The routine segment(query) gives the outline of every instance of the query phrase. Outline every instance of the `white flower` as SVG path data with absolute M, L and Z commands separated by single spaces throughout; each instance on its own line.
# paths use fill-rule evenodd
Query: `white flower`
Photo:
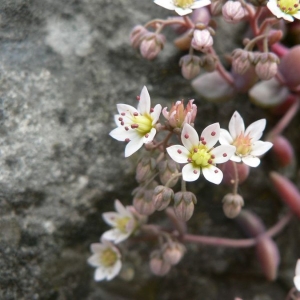
M 296 266 L 295 272 L 294 283 L 297 290 L 300 291 L 300 259 L 298 259 Z
M 113 227 L 113 229 L 106 231 L 102 236 L 104 239 L 112 241 L 116 244 L 121 242 L 128 238 L 135 230 L 137 226 L 137 221 L 127 205 L 126 209 L 119 200 L 115 200 L 115 208 L 116 212 L 107 212 L 102 215 L 105 222 L 109 225 Z
M 235 151 L 235 147 L 229 145 L 221 146 L 214 148 L 212 147 L 218 142 L 220 131 L 220 127 L 219 123 L 214 123 L 204 129 L 199 140 L 199 136 L 194 128 L 188 124 L 184 125 L 181 135 L 181 139 L 183 146 L 179 145 L 175 145 L 167 148 L 167 152 L 173 160 L 179 163 L 188 163 L 183 167 L 182 172 L 183 180 L 188 181 L 194 181 L 198 179 L 202 170 L 204 178 L 213 183 L 218 184 L 222 181 L 223 175 L 222 171 L 215 166 L 215 164 L 227 162 Z
M 246 130 L 243 119 L 237 111 L 235 111 L 229 123 L 229 133 L 226 129 L 221 129 L 219 142 L 223 145 L 234 145 L 236 148 L 235 154 L 231 158 L 232 161 L 238 162 L 242 162 L 252 167 L 257 167 L 260 163 L 260 159 L 256 156 L 260 156 L 269 150 L 273 145 L 272 143 L 268 142 L 259 141 L 265 128 L 266 124 L 266 120 L 262 119 L 255 122 L 248 126 Z
M 112 243 L 104 239 L 101 239 L 101 243 L 97 243 L 91 244 L 91 252 L 94 254 L 88 259 L 88 263 L 92 266 L 96 268 L 94 275 L 95 281 L 100 281 L 105 279 L 110 280 L 112 279 L 120 272 L 122 264 L 121 261 L 121 255 L 119 251 L 116 247 L 112 245 Z
M 208 5 L 211 4 L 211 0 L 154 0 L 154 4 L 155 3 L 169 10 L 175 10 L 177 14 L 178 14 L 182 16 L 191 13 L 193 9 L 197 9 Z
M 267 4 L 267 6 L 272 13 L 278 18 L 282 18 L 288 21 L 293 22 L 295 18 L 300 20 L 299 2 L 298 0 L 269 0 Z
M 110 132 L 110 136 L 120 141 L 124 141 L 128 142 L 128 143 L 125 149 L 125 158 L 131 155 L 141 148 L 144 143 L 148 143 L 152 141 L 156 133 L 155 125 L 159 118 L 162 108 L 160 104 L 156 105 L 152 110 L 151 105 L 150 96 L 148 92 L 146 87 L 144 86 L 141 92 L 137 109 L 129 105 L 123 104 L 117 104 L 117 107 L 119 114 L 115 116 L 115 121 L 118 127 Z

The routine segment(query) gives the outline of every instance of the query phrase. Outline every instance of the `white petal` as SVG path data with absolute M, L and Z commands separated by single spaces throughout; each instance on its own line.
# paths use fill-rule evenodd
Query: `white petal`
M 220 129 L 219 143 L 222 145 L 228 145 L 232 144 L 233 140 L 230 134 L 227 130 L 223 129 Z
M 123 205 L 119 200 L 115 200 L 115 201 L 114 205 L 116 210 L 119 214 L 123 216 L 127 216 L 132 217 L 132 215 Z
M 147 134 L 147 138 L 146 135 L 143 137 L 143 143 L 147 143 L 152 142 L 156 134 L 156 129 L 154 128 L 150 129 L 152 130 Z
M 203 7 L 211 4 L 211 1 L 209 0 L 201 0 L 199 1 L 195 1 L 190 8 L 193 9 L 195 9 Z
M 150 112 L 151 104 L 150 96 L 146 87 L 145 85 L 141 91 L 140 98 L 138 106 L 138 110 L 140 114 L 145 115 L 143 114 L 148 114 Z
M 181 16 L 183 16 L 187 14 L 192 13 L 192 9 L 188 8 L 184 8 L 186 9 L 179 7 L 175 7 L 175 9 L 176 13 L 180 15 Z
M 133 115 L 134 113 L 138 113 L 137 109 L 132 106 L 125 104 L 117 104 L 117 108 L 120 115 L 123 113 L 125 113 L 127 116 L 128 114 Z
M 152 123 L 152 125 L 156 124 L 159 118 L 161 113 L 162 107 L 160 104 L 157 104 L 154 108 L 152 113 L 150 113 L 151 116 L 153 120 Z
M 114 241 L 115 244 L 117 244 L 125 240 L 130 236 L 132 232 L 125 232 L 127 233 L 120 232 L 118 236 Z
M 190 151 L 199 145 L 199 137 L 195 129 L 190 125 L 186 123 L 183 128 L 182 131 L 181 136 L 181 140 L 186 149 Z
M 286 20 L 292 22 L 294 21 L 294 19 L 291 15 L 283 13 L 281 14 L 283 15 L 279 16 Z
M 206 145 L 208 149 L 210 149 L 218 142 L 220 134 L 220 127 L 219 123 L 214 123 L 214 124 L 207 126 L 202 132 L 200 139 L 204 138 L 205 145 Z
M 260 159 L 258 157 L 250 156 L 250 155 L 242 158 L 242 160 L 243 162 L 251 167 L 257 167 L 260 163 Z
M 110 136 L 115 139 L 119 141 L 123 141 L 124 142 L 126 138 L 126 129 L 125 131 L 124 127 L 118 127 L 116 128 L 109 133 Z
M 174 3 L 173 5 L 173 1 L 163 0 L 154 0 L 154 3 L 163 7 L 170 10 L 174 10 L 175 8 Z
M 190 155 L 190 152 L 184 147 L 180 145 L 173 145 L 175 146 L 171 146 L 166 149 L 169 155 L 175 162 L 180 163 L 187 163 L 188 156 Z
M 294 15 L 293 13 L 293 17 L 297 19 L 300 19 L 300 11 L 297 11 Z
M 295 270 L 295 275 L 300 275 L 300 259 L 298 259 L 297 262 Z
M 215 184 L 220 184 L 223 178 L 223 174 L 221 170 L 218 168 L 212 165 L 209 165 L 211 166 L 202 169 L 203 174 L 206 179 L 207 180 Z
M 113 227 L 115 227 L 116 223 L 116 220 L 121 216 L 115 212 L 106 212 L 102 214 L 102 217 L 105 222 L 109 225 Z
M 107 247 L 100 243 L 94 243 L 90 245 L 91 252 L 96 253 L 97 253 L 101 252 Z
M 295 276 L 294 279 L 294 284 L 297 290 L 300 291 L 300 276 Z
M 259 156 L 263 154 L 269 150 L 269 149 L 274 145 L 270 142 L 257 141 L 253 143 L 252 150 L 250 153 L 250 155 L 257 156 Z
M 242 161 L 241 157 L 236 155 L 232 155 L 230 159 L 232 161 L 237 162 L 241 162 Z
M 185 165 L 182 170 L 182 176 L 183 180 L 189 182 L 197 180 L 199 177 L 201 172 L 200 168 L 194 168 L 192 164 L 190 163 L 186 165 Z
M 229 123 L 229 131 L 231 135 L 233 140 L 235 140 L 240 134 L 244 132 L 245 128 L 244 122 L 243 119 L 240 114 L 236 111 L 235 111 Z
M 92 255 L 92 256 L 88 258 L 87 262 L 92 266 L 94 267 L 98 267 L 100 264 L 100 258 L 99 254 L 96 254 Z
M 127 145 L 125 149 L 125 157 L 128 157 L 137 151 L 142 147 L 143 143 L 143 137 L 139 137 L 139 138 L 134 139 L 130 141 Z
M 106 269 L 104 267 L 100 267 L 96 269 L 94 275 L 94 280 L 96 281 L 100 281 L 104 279 L 105 279 L 106 275 L 107 277 Z
M 248 126 L 245 132 L 245 136 L 248 135 L 252 140 L 252 142 L 258 141 L 261 137 L 266 125 L 266 121 L 265 119 L 261 119 L 259 120 L 254 122 Z
M 122 232 L 118 229 L 114 228 L 112 229 L 111 229 L 107 231 L 102 234 L 101 238 L 105 239 L 109 241 L 114 241 L 120 237 L 121 235 L 122 237 Z
M 213 149 L 210 153 L 214 155 L 216 157 L 213 159 L 213 163 L 220 164 L 218 163 L 223 163 L 229 160 L 235 152 L 236 148 L 235 146 L 229 145 L 222 145 Z
M 111 280 L 112 279 L 117 275 L 118 275 L 121 269 L 122 265 L 121 261 L 119 259 L 111 269 L 110 269 L 108 274 L 107 275 L 107 280 Z

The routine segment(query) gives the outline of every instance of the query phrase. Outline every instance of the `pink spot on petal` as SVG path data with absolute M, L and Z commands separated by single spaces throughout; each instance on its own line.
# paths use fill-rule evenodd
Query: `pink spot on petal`
M 216 132 L 214 131 L 210 133 L 212 134 L 210 135 L 215 136 Z
M 150 110 L 151 113 L 155 111 L 154 110 L 152 107 Z
M 140 99 L 140 96 L 136 96 L 137 101 L 141 100 Z
M 133 113 L 134 116 L 138 116 L 138 113 L 136 112 Z
M 182 152 L 179 148 L 177 151 L 180 155 Z
M 145 137 L 148 138 L 149 136 L 148 132 L 146 135 L 145 133 Z
M 127 131 L 130 129 L 126 126 L 125 129 Z
M 212 164 L 212 160 L 210 158 L 208 161 L 209 164 Z
M 198 173 L 197 170 L 193 170 L 193 173 L 196 174 Z
M 218 173 L 218 170 L 214 170 L 214 173 Z
M 121 115 L 124 116 L 125 116 L 125 112 L 122 112 Z
M 131 127 L 133 129 L 138 128 L 140 126 L 137 124 L 132 124 Z
M 183 136 L 187 139 L 190 137 L 188 136 L 190 135 L 186 134 Z
M 202 144 L 205 145 L 206 145 L 206 141 L 202 141 Z
M 204 137 L 202 137 L 201 136 L 200 141 L 204 141 Z
M 211 155 L 211 158 L 214 159 L 215 157 L 215 155 Z
M 227 157 L 227 154 L 225 153 L 223 153 L 223 157 Z
M 123 120 L 121 123 L 122 127 L 124 124 Z
M 127 138 L 126 137 L 125 142 L 129 142 L 130 140 L 131 139 Z
M 123 121 L 123 118 L 121 117 L 118 118 L 119 121 Z

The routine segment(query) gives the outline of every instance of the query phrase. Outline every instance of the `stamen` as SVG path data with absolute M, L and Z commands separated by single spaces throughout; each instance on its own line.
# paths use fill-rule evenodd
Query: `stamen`
M 118 120 L 120 121 L 123 121 L 123 118 L 121 117 L 120 116 Z
M 190 163 L 193 161 L 191 160 L 193 159 L 189 158 L 186 160 Z
M 130 142 L 130 140 L 131 139 L 127 138 L 126 137 L 125 142 Z
M 200 137 L 200 141 L 204 141 L 204 137 Z
M 208 162 L 210 164 L 212 164 L 212 159 L 209 159 Z
M 214 159 L 215 157 L 215 155 L 211 155 L 211 158 Z
M 141 100 L 140 99 L 140 96 L 136 96 L 137 101 Z
M 124 124 L 123 120 L 121 123 L 122 127 Z
M 130 129 L 126 126 L 125 129 L 127 131 Z
M 197 153 L 198 151 L 197 147 L 196 149 L 195 147 L 194 152 Z
M 145 133 L 145 137 L 148 138 L 149 136 L 148 132 L 146 135 Z
M 133 113 L 134 116 L 138 116 L 138 113 L 136 112 Z
M 140 126 L 137 124 L 132 124 L 131 127 L 133 129 L 138 128 Z
M 150 108 L 150 111 L 151 113 L 154 112 L 154 108 Z
M 202 143 L 204 145 L 206 145 L 206 141 L 203 140 Z

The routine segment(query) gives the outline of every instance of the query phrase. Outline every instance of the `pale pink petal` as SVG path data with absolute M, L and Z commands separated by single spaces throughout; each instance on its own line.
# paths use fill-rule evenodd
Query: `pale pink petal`
M 143 143 L 147 143 L 152 142 L 156 134 L 156 129 L 154 128 L 152 128 L 150 132 L 146 135 L 143 137 Z
M 251 167 L 257 167 L 260 163 L 260 159 L 258 157 L 252 156 L 248 155 L 250 156 L 247 156 L 242 158 L 243 163 L 244 163 L 250 166 Z
M 169 155 L 175 162 L 180 163 L 185 163 L 189 162 L 187 160 L 190 154 L 190 152 L 184 147 L 180 145 L 173 145 L 175 146 L 171 146 L 166 149 Z
M 245 127 L 243 119 L 240 114 L 236 111 L 235 111 L 229 123 L 229 131 L 231 135 L 233 140 L 235 140 L 237 136 L 238 136 L 245 131 Z
M 236 155 L 232 155 L 230 159 L 232 161 L 237 162 L 241 162 L 242 161 L 241 157 Z
M 175 7 L 175 10 L 178 15 L 183 16 L 187 14 L 192 13 L 192 9 L 188 8 Z
M 263 154 L 269 150 L 269 149 L 274 145 L 270 142 L 257 141 L 253 143 L 251 153 L 250 151 L 250 155 L 257 156 L 259 156 Z
M 165 119 L 169 120 L 169 114 L 168 109 L 166 106 L 162 111 L 163 117 L 164 115 Z
M 156 124 L 159 118 L 161 113 L 162 107 L 160 104 L 157 104 L 154 108 L 152 113 L 150 113 L 151 116 L 153 120 L 152 123 L 152 125 Z
M 201 0 L 199 1 L 195 1 L 194 4 L 192 4 L 190 8 L 193 9 L 195 9 L 203 7 L 211 4 L 211 1 L 209 0 Z
M 94 267 L 98 267 L 100 264 L 100 256 L 97 252 L 97 254 L 95 254 L 88 258 L 87 262 L 92 266 Z
M 229 160 L 235 152 L 236 148 L 236 147 L 229 145 L 222 145 L 213 149 L 210 153 L 214 155 L 216 157 L 213 159 L 213 163 L 220 164 L 218 163 L 223 163 Z
M 169 0 L 154 0 L 154 4 L 155 3 L 160 6 L 161 6 L 166 9 L 173 10 L 175 9 L 175 7 L 173 3 L 173 1 Z
M 220 134 L 220 127 L 219 123 L 214 123 L 214 124 L 207 126 L 203 131 L 200 138 L 200 139 L 204 145 L 204 142 L 206 146 L 209 150 L 210 149 L 218 142 Z M 204 139 L 204 141 L 201 140 Z
M 106 269 L 103 267 L 98 267 L 95 271 L 94 276 L 94 280 L 96 281 L 100 281 L 104 279 L 105 279 L 106 275 L 107 277 Z
M 300 275 L 300 259 L 298 259 L 297 262 L 295 270 L 295 275 Z
M 119 259 L 114 265 L 113 267 L 109 269 L 107 273 L 108 273 L 107 276 L 107 280 L 111 280 L 112 279 L 117 275 L 118 275 L 121 269 L 122 265 L 121 261 Z
M 258 141 L 261 137 L 266 125 L 266 119 L 261 119 L 259 120 L 254 122 L 248 126 L 245 132 L 245 136 L 249 135 L 248 136 L 252 139 L 252 142 Z
M 137 109 L 132 106 L 125 104 L 117 104 L 117 108 L 120 115 L 123 113 L 125 113 L 125 115 L 129 115 L 127 114 L 133 115 L 134 113 L 138 113 Z
M 182 129 L 181 138 L 183 144 L 186 148 L 186 149 L 190 151 L 199 145 L 199 137 L 195 129 L 190 125 L 186 123 Z
M 224 129 L 220 129 L 219 143 L 223 145 L 229 145 L 233 143 L 233 141 L 232 137 L 228 131 Z
M 126 145 L 125 150 L 125 157 L 128 157 L 137 151 L 142 147 L 143 143 L 143 137 L 140 137 L 132 140 Z
M 102 214 L 102 217 L 107 224 L 113 227 L 116 225 L 116 220 L 120 217 L 118 216 L 120 215 L 115 212 L 106 212 Z
M 94 243 L 90 245 L 91 252 L 96 253 L 103 251 L 103 250 L 107 247 L 102 244 L 98 243 Z
M 297 290 L 300 291 L 300 276 L 298 275 L 299 276 L 295 276 L 294 279 L 294 284 Z
M 115 200 L 114 204 L 115 208 L 115 209 L 119 214 L 123 216 L 127 216 L 131 217 L 132 215 L 123 205 L 119 200 Z
M 215 184 L 220 184 L 223 178 L 223 174 L 221 170 L 218 168 L 212 165 L 209 165 L 211 166 L 202 169 L 202 172 L 204 176 L 206 179 L 207 180 Z
M 190 163 L 186 165 L 182 168 L 182 176 L 183 180 L 189 182 L 197 180 L 199 177 L 201 172 L 200 168 L 196 168 Z
M 139 103 L 138 105 L 138 109 L 139 113 L 143 115 L 145 114 L 149 114 L 151 106 L 151 103 L 150 96 L 146 87 L 147 86 L 144 86 L 141 92 L 140 97 Z

